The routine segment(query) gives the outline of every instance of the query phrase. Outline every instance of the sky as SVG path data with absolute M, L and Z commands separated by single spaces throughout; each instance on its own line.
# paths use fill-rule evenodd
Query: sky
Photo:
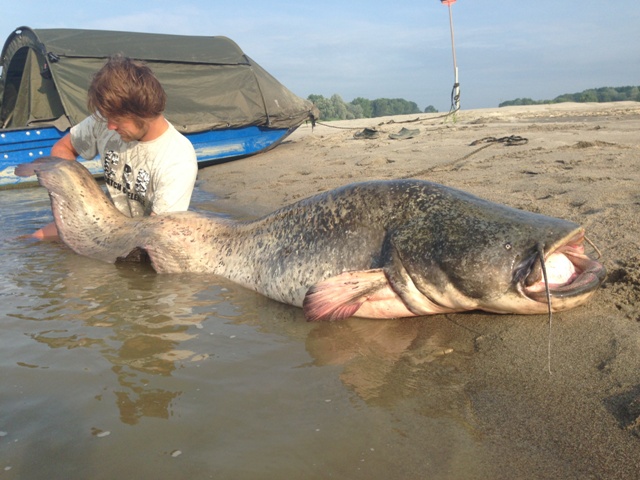
M 314 94 L 329 97 L 338 93 L 347 103 L 355 98 L 403 98 L 417 103 L 421 110 L 430 105 L 441 111 L 449 111 L 454 75 L 449 9 L 438 0 L 390 1 L 328 0 L 306 1 L 224 0 L 133 0 L 44 2 L 40 0 L 8 0 L 0 20 L 0 36 L 2 43 L 17 27 L 97 29 L 208 36 L 223 35 L 235 41 L 245 53 L 301 98 Z M 640 1 L 636 0 L 459 0 L 451 6 L 462 109 L 494 108 L 501 102 L 517 98 L 552 99 L 562 94 L 579 92 L 589 88 L 640 85 Z

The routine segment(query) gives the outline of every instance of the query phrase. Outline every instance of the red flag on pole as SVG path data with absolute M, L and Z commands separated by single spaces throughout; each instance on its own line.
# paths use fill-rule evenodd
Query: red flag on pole
M 443 5 L 451 5 L 457 1 L 458 0 L 440 0 Z

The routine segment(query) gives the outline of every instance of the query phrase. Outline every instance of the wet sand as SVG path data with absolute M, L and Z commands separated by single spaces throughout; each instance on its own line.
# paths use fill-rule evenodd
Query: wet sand
M 353 348 L 343 345 L 341 358 L 327 358 L 320 338 L 306 340 L 316 362 L 342 366 L 341 381 L 363 397 L 380 395 L 379 389 L 441 388 L 436 395 L 412 397 L 414 415 L 438 416 L 438 408 L 457 416 L 484 452 L 480 460 L 499 478 L 637 478 L 640 461 L 640 103 L 567 104 L 461 111 L 452 119 L 430 114 L 334 122 L 313 128 L 305 124 L 277 148 L 265 154 L 201 170 L 198 186 L 218 197 L 212 208 L 243 218 L 254 217 L 301 198 L 354 181 L 411 177 L 431 180 L 522 209 L 571 220 L 585 226 L 589 237 L 600 249 L 609 274 L 602 288 L 586 306 L 554 315 L 551 331 L 551 374 L 547 371 L 548 319 L 544 316 L 503 316 L 473 313 L 424 318 L 420 321 L 449 324 L 438 331 L 450 332 L 428 340 L 394 335 L 395 344 L 384 345 L 385 332 L 372 332 L 370 321 L 358 329 L 356 320 L 344 328 L 353 329 Z M 358 363 L 372 360 L 361 355 L 362 346 L 375 341 L 386 346 L 395 368 L 376 372 L 369 362 L 367 372 L 377 378 L 364 378 Z M 435 380 L 405 375 L 400 372 L 445 357 L 459 357 L 449 365 L 451 375 Z M 413 138 L 391 139 L 404 128 L 420 131 Z M 355 138 L 366 126 L 379 132 L 376 138 Z M 410 431 L 411 415 L 406 409 L 401 424 Z M 408 355 L 410 345 L 421 344 L 420 355 Z M 412 385 L 395 384 L 393 379 L 412 379 Z M 450 469 L 463 459 L 451 459 Z M 510 143 L 504 137 L 521 137 Z

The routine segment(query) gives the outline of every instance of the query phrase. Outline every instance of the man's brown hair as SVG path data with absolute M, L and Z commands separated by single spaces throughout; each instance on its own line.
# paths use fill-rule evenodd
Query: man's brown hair
M 93 77 L 88 93 L 88 107 L 90 112 L 98 112 L 103 118 L 131 118 L 135 121 L 157 117 L 164 111 L 166 103 L 166 93 L 150 68 L 141 62 L 135 61 L 121 54 L 115 54 L 106 63 Z

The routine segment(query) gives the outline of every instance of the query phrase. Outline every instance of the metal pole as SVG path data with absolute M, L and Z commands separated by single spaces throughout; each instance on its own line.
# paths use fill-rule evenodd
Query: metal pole
M 448 4 L 450 25 L 451 39 L 453 60 L 454 74 L 454 84 L 452 94 L 452 107 L 454 111 L 460 110 L 460 87 L 458 79 L 458 71 L 456 55 L 455 46 L 454 34 L 454 30 L 452 16 L 451 3 Z

